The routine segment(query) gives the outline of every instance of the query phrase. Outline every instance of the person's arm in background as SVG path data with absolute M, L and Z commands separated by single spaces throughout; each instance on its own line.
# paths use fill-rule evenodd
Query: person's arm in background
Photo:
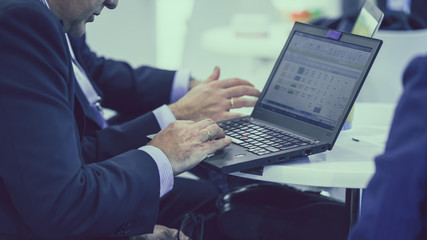
M 100 57 L 89 48 L 86 42 L 85 37 L 77 38 L 70 36 L 70 41 L 79 61 L 95 83 L 95 87 L 101 90 L 103 101 L 102 103 L 104 107 L 112 109 L 123 115 L 127 115 L 123 121 L 129 120 L 142 114 L 152 111 L 164 104 L 169 104 L 171 100 L 171 91 L 176 71 L 162 70 L 148 66 L 144 66 L 134 69 L 128 63 Z
M 364 192 L 360 218 L 351 233 L 349 239 L 353 240 L 400 239 L 404 240 L 411 239 L 427 239 L 427 124 L 427 56 L 414 59 L 407 68 L 403 77 L 404 90 L 397 106 L 386 146 L 385 152 L 376 158 L 376 171 L 367 188 Z
M 99 57 L 87 46 L 84 37 L 76 39 L 70 38 L 73 46 L 78 52 L 78 57 L 103 93 L 103 105 L 131 117 L 125 117 L 124 120 L 129 120 L 144 113 L 155 109 L 164 104 L 171 104 L 171 110 L 177 119 L 186 120 L 201 120 L 205 118 L 211 118 L 216 121 L 232 118 L 241 115 L 236 113 L 230 113 L 232 97 L 234 104 L 233 108 L 250 107 L 254 106 L 256 99 L 246 97 L 257 97 L 259 93 L 252 84 L 245 80 L 234 78 L 219 80 L 220 70 L 216 67 L 211 75 L 204 81 L 194 81 L 188 82 L 190 75 L 183 71 L 169 71 L 145 66 L 134 69 L 127 63 Z

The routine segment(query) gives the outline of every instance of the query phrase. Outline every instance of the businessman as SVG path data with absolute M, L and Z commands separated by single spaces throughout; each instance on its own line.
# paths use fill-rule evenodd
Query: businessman
M 97 89 L 103 106 L 114 110 L 119 114 L 108 121 L 109 125 L 115 127 L 154 109 L 153 113 L 161 129 L 177 119 L 184 120 L 200 120 L 206 118 L 210 118 L 216 121 L 239 116 L 239 114 L 230 112 L 231 108 L 248 107 L 255 105 L 255 98 L 246 98 L 246 96 L 256 97 L 260 93 L 248 82 L 237 78 L 218 80 L 221 72 L 217 66 L 205 82 L 190 80 L 190 73 L 183 71 L 170 71 L 144 66 L 134 69 L 128 63 L 100 57 L 91 51 L 85 41 L 85 37 L 76 37 L 69 34 L 72 51 L 76 59 L 92 80 L 93 87 Z M 187 212 L 194 210 L 194 206 L 200 206 L 200 203 L 216 197 L 218 193 L 217 184 L 201 180 L 197 181 L 179 178 L 175 178 L 173 191 L 161 199 L 160 212 L 158 223 L 178 228 L 180 218 Z M 131 139 L 115 144 L 114 149 L 110 146 L 104 146 L 106 135 L 110 130 L 97 123 L 97 115 L 90 108 L 90 104 L 82 104 L 87 107 L 84 113 L 87 121 L 86 126 L 82 135 L 85 161 L 89 163 L 100 161 L 137 146 Z M 208 171 L 199 167 L 193 172 L 202 178 L 208 178 Z M 83 94 L 79 94 L 79 100 L 84 103 L 87 97 Z M 154 128 L 153 133 L 159 130 Z
M 84 35 L 86 23 L 93 21 L 95 16 L 100 14 L 104 6 L 114 10 L 119 0 L 76 0 L 72 1 L 54 0 L 5 0 L 0 2 L 0 153 L 0 237 L 8 239 L 62 239 L 121 238 L 153 232 L 157 218 L 160 198 L 170 191 L 173 185 L 173 176 L 194 167 L 210 153 L 228 145 L 231 141 L 211 119 L 204 119 L 205 115 L 196 115 L 193 121 L 177 121 L 162 127 L 153 112 L 138 116 L 122 124 L 109 126 L 100 117 L 97 86 L 90 86 L 90 77 L 85 71 L 86 64 L 79 64 L 79 57 L 64 33 L 78 37 Z M 186 104 L 200 93 L 192 91 L 170 108 L 177 119 L 192 116 Z M 219 72 L 215 76 L 197 86 L 200 90 L 209 85 L 222 85 L 221 81 L 215 82 Z M 233 102 L 233 93 L 227 101 L 222 101 L 224 113 L 240 101 Z M 161 130 L 151 142 L 147 142 L 145 135 Z M 103 130 L 97 131 L 87 130 L 96 124 Z
M 427 99 L 427 56 L 421 56 L 414 59 L 405 70 L 403 77 L 403 93 L 396 108 L 393 121 L 384 153 L 375 159 L 376 171 L 363 195 L 361 215 L 350 236 L 350 240 L 391 239 L 399 240 L 416 239 L 427 239 L 427 130 L 426 126 L 427 118 L 426 97 Z

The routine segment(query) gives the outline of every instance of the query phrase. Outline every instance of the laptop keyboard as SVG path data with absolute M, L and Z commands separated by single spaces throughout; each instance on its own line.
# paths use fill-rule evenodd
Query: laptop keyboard
M 233 142 L 243 147 L 248 151 L 258 155 L 263 155 L 310 144 L 314 144 L 314 142 L 304 138 L 297 136 L 285 131 L 269 126 L 267 126 L 250 118 L 244 118 L 242 119 L 236 119 L 220 122 L 218 124 L 224 131 L 227 136 L 231 137 Z

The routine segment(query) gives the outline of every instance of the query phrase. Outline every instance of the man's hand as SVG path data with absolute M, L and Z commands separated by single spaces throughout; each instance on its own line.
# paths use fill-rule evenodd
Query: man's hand
M 170 105 L 170 109 L 178 120 L 191 120 L 198 121 L 206 118 L 210 118 L 216 121 L 218 121 L 242 116 L 238 113 L 231 113 L 229 110 L 233 108 L 252 107 L 256 104 L 256 98 L 248 98 L 244 96 L 257 97 L 260 92 L 249 82 L 238 78 L 234 78 L 222 80 L 218 80 L 220 75 L 220 69 L 215 67 L 214 71 L 208 79 L 202 82 L 197 82 L 192 83 L 192 89 L 183 97 L 175 103 Z
M 185 240 L 189 240 L 189 239 L 184 233 L 180 232 L 180 238 L 178 238 L 178 230 L 169 228 L 161 225 L 155 225 L 154 229 L 152 234 L 148 234 L 137 236 L 132 237 L 129 239 L 134 240 L 175 240 L 180 239 Z
M 174 175 L 177 175 L 192 168 L 198 164 L 210 154 L 230 144 L 232 140 L 228 137 L 225 137 L 225 135 L 221 128 L 211 119 L 206 119 L 198 122 L 188 121 L 176 121 L 172 123 L 167 127 L 158 133 L 156 135 L 148 144 L 156 147 L 163 151 L 171 163 Z

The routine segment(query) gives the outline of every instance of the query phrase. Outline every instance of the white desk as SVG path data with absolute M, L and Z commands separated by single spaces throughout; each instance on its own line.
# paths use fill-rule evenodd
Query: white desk
M 290 184 L 324 187 L 337 187 L 346 188 L 346 202 L 348 217 L 348 225 L 350 229 L 356 221 L 359 214 L 361 195 L 361 189 L 365 188 L 375 171 L 374 157 L 383 152 L 394 110 L 394 105 L 386 103 L 356 103 L 355 108 L 353 125 L 352 129 L 341 132 L 332 150 L 307 157 L 276 165 L 265 166 L 262 176 L 238 172 L 231 174 L 236 176 L 266 181 Z
M 356 103 L 354 120 L 352 129 L 341 132 L 335 144 L 333 150 L 303 158 L 298 159 L 290 162 L 265 167 L 262 176 L 237 172 L 232 175 L 266 181 L 312 186 L 331 187 L 358 188 L 365 188 L 374 172 L 375 172 L 374 157 L 382 152 L 385 144 L 394 108 L 393 104 L 379 103 Z

